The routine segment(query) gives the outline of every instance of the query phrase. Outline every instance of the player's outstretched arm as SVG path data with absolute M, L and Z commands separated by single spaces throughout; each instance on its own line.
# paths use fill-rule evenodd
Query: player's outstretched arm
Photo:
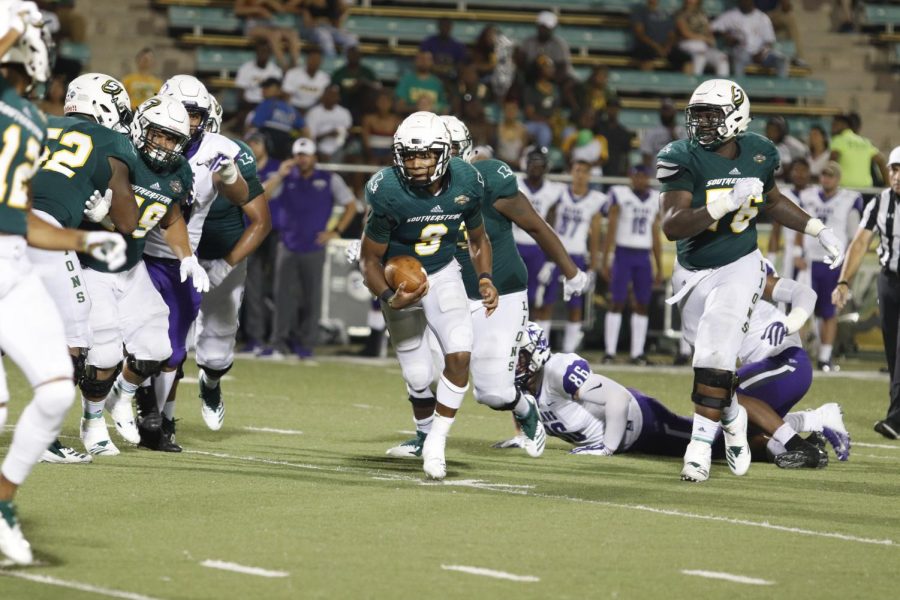
M 245 204 L 241 208 L 249 221 L 249 225 L 245 228 L 243 233 L 229 253 L 225 256 L 225 260 L 229 265 L 234 266 L 253 252 L 261 245 L 271 231 L 272 225 L 266 194 L 260 194 Z
M 180 260 L 192 255 L 186 224 L 179 205 L 174 202 L 159 224 L 163 238 L 174 254 Z
M 559 266 L 564 276 L 569 280 L 578 274 L 578 268 L 569 256 L 556 233 L 542 217 L 534 210 L 533 206 L 522 193 L 518 191 L 517 195 L 496 200 L 493 206 L 502 215 L 518 226 L 532 237 L 552 262 Z
M 786 227 L 795 231 L 803 232 L 812 217 L 808 213 L 795 203 L 781 194 L 776 184 L 770 191 L 766 193 L 766 211 L 774 221 L 781 224 Z
M 575 399 L 583 404 L 596 404 L 604 407 L 605 432 L 604 437 L 604 444 L 611 452 L 615 452 L 621 445 L 626 433 L 628 421 L 627 416 L 631 395 L 623 386 L 614 387 L 609 385 L 604 385 L 604 381 L 596 374 L 591 374 L 575 394 Z
M 839 278 L 839 282 L 832 293 L 832 302 L 839 308 L 843 308 L 851 297 L 851 292 L 850 283 L 855 276 L 872 239 L 873 231 L 861 227 L 857 231 L 848 248 L 846 259 L 843 265 Z
M 110 157 L 108 159 L 111 170 L 111 175 L 108 186 L 113 193 L 112 200 L 109 211 L 109 216 L 117 231 L 126 235 L 130 234 L 136 229 L 139 216 L 137 203 L 129 177 L 129 171 L 126 165 L 117 159 Z
M 249 188 L 247 183 L 233 159 L 221 155 L 213 163 L 210 167 L 214 174 L 213 179 L 217 189 L 224 196 L 233 204 L 237 206 L 243 206 L 248 200 L 249 192 Z

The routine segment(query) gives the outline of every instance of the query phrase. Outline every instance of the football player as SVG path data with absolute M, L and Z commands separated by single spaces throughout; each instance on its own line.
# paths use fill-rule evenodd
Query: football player
M 142 257 L 148 233 L 159 227 L 166 242 L 176 258 L 181 279 L 191 278 L 199 288 L 208 285 L 206 274 L 193 254 L 181 208 L 192 191 L 192 172 L 181 154 L 189 139 L 189 118 L 182 104 L 166 96 L 155 96 L 138 106 L 129 134 L 140 155 L 131 167 L 132 183 L 139 214 L 137 226 L 128 238 L 127 262 L 119 268 L 108 268 L 87 256 L 81 255 L 84 278 L 91 297 L 90 325 L 94 340 L 88 354 L 86 371 L 80 383 L 85 402 L 85 415 L 82 419 L 81 437 L 90 454 L 118 455 L 119 451 L 109 438 L 102 412 L 104 405 L 117 417 L 114 423 L 119 434 L 130 443 L 139 444 L 140 436 L 134 421 L 132 402 L 138 388 L 145 380 L 159 372 L 172 352 L 168 336 L 168 307 L 154 286 Z M 174 437 L 174 422 L 162 420 L 166 437 Z M 85 222 L 81 227 L 101 227 Z
M 248 186 L 250 200 L 239 207 L 220 193 L 213 202 L 203 226 L 197 254 L 210 279 L 210 289 L 202 298 L 195 333 L 196 362 L 201 372 L 199 379 L 202 417 L 208 428 L 215 431 L 221 428 L 225 413 L 220 380 L 230 369 L 233 362 L 239 314 L 247 271 L 247 259 L 263 242 L 271 230 L 271 219 L 265 194 L 257 175 L 257 163 L 253 152 L 247 144 L 239 140 L 232 140 L 242 149 L 236 158 L 237 165 Z M 209 133 L 220 134 L 222 120 L 222 109 L 214 97 L 210 96 L 212 108 L 208 128 Z
M 671 142 L 657 154 L 657 178 L 661 184 L 662 229 L 669 240 L 677 241 L 677 258 L 672 277 L 675 295 L 666 302 L 680 304 L 683 334 L 694 343 L 694 380 L 692 397 L 695 407 L 692 438 L 686 450 L 681 479 L 698 483 L 709 478 L 712 442 L 721 428 L 724 432 L 727 463 L 734 474 L 743 476 L 750 467 L 746 412 L 735 397 L 735 361 L 756 302 L 762 294 L 766 278 L 764 262 L 757 243 L 756 220 L 760 208 L 764 206 L 772 219 L 791 229 L 818 237 L 833 266 L 840 266 L 844 248 L 833 231 L 781 195 L 773 177 L 779 166 L 779 153 L 771 141 L 759 135 L 746 132 L 750 119 L 749 98 L 738 84 L 721 78 L 702 82 L 693 93 L 685 112 L 689 139 Z
M 366 197 L 369 209 L 360 252 L 360 268 L 369 291 L 380 299 L 389 331 L 413 405 L 418 431 L 429 431 L 421 452 L 425 476 L 440 480 L 446 476 L 445 449 L 446 439 L 467 388 L 473 339 L 472 325 L 465 286 L 455 254 L 463 225 L 468 234 L 468 242 L 478 279 L 478 291 L 488 316 L 498 307 L 497 290 L 493 283 L 491 245 L 485 230 L 481 206 L 485 193 L 484 181 L 478 171 L 460 158 L 452 157 L 450 134 L 440 117 L 430 112 L 416 112 L 405 119 L 395 133 L 393 146 L 394 166 L 380 170 L 366 184 Z M 403 283 L 394 291 L 385 280 L 384 262 L 397 255 L 412 255 L 419 259 L 429 276 L 417 289 L 407 289 Z M 425 327 L 432 329 L 444 353 L 444 368 L 433 396 L 429 387 L 433 380 L 434 368 L 429 347 L 425 340 Z
M 0 305 L 0 347 L 21 369 L 33 390 L 33 397 L 24 409 L 16 425 L 8 451 L 0 467 L 0 553 L 16 564 L 30 564 L 33 558 L 30 545 L 23 535 L 13 501 L 17 492 L 46 448 L 55 440 L 74 398 L 73 368 L 67 352 L 64 325 L 54 304 L 28 260 L 26 245 L 57 251 L 81 250 L 115 267 L 124 260 L 125 242 L 118 233 L 88 232 L 53 227 L 30 212 L 29 184 L 36 170 L 47 135 L 45 116 L 23 96 L 31 93 L 36 83 L 45 83 L 50 77 L 50 36 L 39 17 L 28 17 L 24 23 L 18 13 L 11 19 L 6 5 L 0 12 L 0 30 L 5 32 L 0 39 L 13 41 L 0 59 L 0 135 L 2 150 L 0 157 Z M 7 419 L 9 395 L 5 374 L 0 362 L 0 430 Z M 10 19 L 16 24 L 7 32 Z

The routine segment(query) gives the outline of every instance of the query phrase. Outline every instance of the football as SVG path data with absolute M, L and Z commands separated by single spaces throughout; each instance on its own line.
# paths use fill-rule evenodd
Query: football
M 427 278 L 427 274 L 419 260 L 412 256 L 404 255 L 392 257 L 386 264 L 384 272 L 387 283 L 394 291 L 405 281 L 405 290 L 410 291 L 419 287 Z

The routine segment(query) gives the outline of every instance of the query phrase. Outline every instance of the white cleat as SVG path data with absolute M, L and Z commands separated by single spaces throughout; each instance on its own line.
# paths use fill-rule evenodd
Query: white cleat
M 725 447 L 726 462 L 734 475 L 741 476 L 745 475 L 750 468 L 751 456 L 747 436 L 748 417 L 745 407 L 738 405 L 738 415 L 729 423 L 722 422 L 723 439 Z
M 140 436 L 135 421 L 135 417 L 131 400 L 125 401 L 119 398 L 118 389 L 116 385 L 113 390 L 114 399 L 110 398 L 107 402 L 107 408 L 108 408 L 118 434 L 129 443 L 136 444 L 140 443 Z M 109 406 L 109 400 L 113 401 L 111 409 Z
M 697 482 L 702 482 L 708 480 L 711 464 L 711 445 L 702 441 L 692 440 L 687 446 L 684 458 L 684 465 L 681 474 L 682 481 Z
M 224 422 L 225 410 L 225 406 L 221 396 L 221 383 L 215 387 L 206 386 L 205 375 L 201 372 L 199 379 L 201 406 L 201 415 L 206 425 L 210 430 L 215 431 L 220 430 Z
M 101 417 L 97 419 L 86 419 L 82 418 L 80 436 L 86 450 L 92 455 L 99 455 L 114 456 L 121 453 L 110 438 L 104 418 Z
M 77 451 L 73 448 L 63 446 L 58 440 L 44 451 L 40 459 L 41 463 L 62 464 L 88 464 L 92 462 L 92 457 L 88 454 L 84 454 Z
M 546 432 L 540 419 L 535 400 L 529 395 L 524 395 L 529 407 L 529 411 L 527 415 L 521 418 L 514 414 L 514 417 L 522 433 L 523 438 L 523 446 L 527 454 L 531 457 L 536 458 L 542 456 L 546 442 Z
M 10 502 L 0 502 L 0 552 L 17 565 L 30 565 L 33 561 L 31 546 L 22 533 L 14 505 Z
M 819 414 L 823 428 L 822 434 L 832 446 L 839 461 L 845 461 L 849 459 L 851 446 L 851 440 L 850 435 L 844 423 L 842 409 L 839 403 L 827 403 L 814 410 Z
M 443 480 L 446 476 L 446 468 L 445 453 L 446 437 L 432 434 L 429 434 L 424 441 L 422 449 L 423 469 L 428 478 L 436 480 Z

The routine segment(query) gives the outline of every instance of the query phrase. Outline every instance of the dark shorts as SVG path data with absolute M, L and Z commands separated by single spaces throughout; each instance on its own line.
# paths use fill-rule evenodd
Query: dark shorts
M 653 277 L 649 250 L 618 247 L 617 246 L 611 270 L 611 294 L 613 303 L 622 304 L 627 301 L 629 284 L 631 285 L 634 293 L 635 301 L 639 304 L 645 306 L 649 304 L 652 295 Z
M 823 319 L 829 319 L 836 315 L 836 308 L 832 302 L 831 297 L 832 293 L 838 282 L 840 277 L 840 269 L 836 269 L 832 270 L 828 265 L 822 262 L 813 262 L 811 266 L 811 285 L 817 296 L 814 312 L 814 315 Z
M 812 365 L 807 354 L 802 348 L 796 347 L 788 349 L 776 356 L 742 366 L 737 372 L 739 380 L 738 392 L 765 402 L 782 418 L 804 397 L 811 385 L 813 373 Z
M 175 259 L 168 259 L 145 256 L 144 260 L 152 282 L 169 308 L 169 336 L 172 349 L 172 354 L 168 362 L 169 367 L 178 367 L 186 359 L 186 340 L 189 329 L 198 315 L 201 301 L 201 294 L 196 291 L 190 278 L 184 282 L 180 282 L 180 262 Z
M 629 448 L 629 452 L 641 452 L 649 454 L 668 456 L 683 456 L 687 445 L 691 438 L 692 432 L 692 419 L 674 414 L 658 401 L 645 395 L 634 389 L 628 388 L 640 406 L 643 420 L 642 429 L 636 442 Z

